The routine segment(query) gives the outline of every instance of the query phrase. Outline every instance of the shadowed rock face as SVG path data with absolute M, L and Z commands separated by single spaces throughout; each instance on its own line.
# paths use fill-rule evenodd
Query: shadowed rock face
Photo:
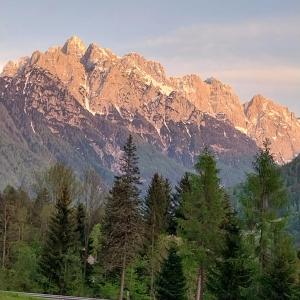
M 116 170 L 121 147 L 129 133 L 133 134 L 138 145 L 141 157 L 141 167 L 143 176 L 146 181 L 153 171 L 159 171 L 175 182 L 183 172 L 192 168 L 196 157 L 205 145 L 209 145 L 216 154 L 224 173 L 231 171 L 231 176 L 223 176 L 225 185 L 242 180 L 245 171 L 252 167 L 250 162 L 257 148 L 254 138 L 260 146 L 262 138 L 269 136 L 271 126 L 254 120 L 253 99 L 245 109 L 230 87 L 214 79 L 203 81 L 196 75 L 188 75 L 181 78 L 168 78 L 162 66 L 158 62 L 149 61 L 134 52 L 119 58 L 109 50 L 93 44 L 86 47 L 78 37 L 72 37 L 61 47 L 52 48 L 43 53 L 37 51 L 33 53 L 31 58 L 25 58 L 16 63 L 11 62 L 5 67 L 0 79 L 0 101 L 4 116 L 12 123 L 19 138 L 15 137 L 13 142 L 24 152 L 23 148 L 34 156 L 30 159 L 34 168 L 46 165 L 51 161 L 62 160 L 73 166 L 80 174 L 85 167 L 94 167 L 108 182 Z M 18 183 L 24 178 L 25 167 L 10 176 Z M 280 153 L 280 157 L 288 159 L 299 150 L 298 145 L 293 143 L 294 152 Z M 298 122 L 295 117 L 289 121 L 297 133 Z M 274 138 L 273 149 L 286 148 Z M 7 151 L 0 153 L 0 159 L 4 160 Z M 266 122 L 274 122 L 278 119 L 268 118 Z M 10 124 L 2 121 L 1 126 L 6 127 Z M 292 144 L 293 139 L 283 141 Z M 260 128 L 266 128 L 261 135 Z

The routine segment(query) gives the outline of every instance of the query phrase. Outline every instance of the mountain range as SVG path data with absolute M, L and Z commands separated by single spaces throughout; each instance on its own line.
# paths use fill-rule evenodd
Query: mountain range
M 91 43 L 87 48 L 78 37 L 73 36 L 62 46 L 50 48 L 45 52 L 36 51 L 29 57 L 24 57 L 15 62 L 8 62 L 0 75 L 0 188 L 9 183 L 15 185 L 30 184 L 34 172 L 42 169 L 57 161 L 62 161 L 74 168 L 80 176 L 86 168 L 93 168 L 100 174 L 105 182 L 109 183 L 117 171 L 123 143 L 131 132 L 138 147 L 142 179 L 147 181 L 156 170 L 175 183 L 185 171 L 191 170 L 197 156 L 205 146 L 209 146 L 216 155 L 224 185 L 232 185 L 242 180 L 251 167 L 251 162 L 258 148 L 266 138 L 270 138 L 272 150 L 279 164 L 283 164 L 293 159 L 300 151 L 300 120 L 286 108 L 260 95 L 256 95 L 248 102 L 243 104 L 232 88 L 214 78 L 203 80 L 197 75 L 188 75 L 181 77 L 168 77 L 161 63 L 148 60 L 136 53 L 130 53 L 120 57 L 107 49 Z

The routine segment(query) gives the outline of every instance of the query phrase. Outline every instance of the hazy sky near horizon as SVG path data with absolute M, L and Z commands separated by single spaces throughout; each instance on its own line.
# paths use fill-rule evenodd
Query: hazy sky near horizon
M 69 36 L 77 35 L 87 44 L 94 42 L 120 55 L 130 52 L 137 52 L 149 59 L 160 61 L 165 67 L 168 75 L 179 76 L 190 73 L 196 73 L 203 79 L 213 76 L 232 86 L 243 102 L 249 101 L 254 94 L 261 94 L 287 106 L 300 117 L 300 0 L 294 0 L 216 0 L 212 1 L 192 0 L 181 1 L 177 0 L 130 0 L 122 1 L 111 0 L 107 1 L 95 0 L 28 0 L 24 1 L 12 0 L 8 1 L 0 0 L 0 69 L 9 60 L 28 55 L 38 49 L 43 51 L 54 45 L 62 45 Z

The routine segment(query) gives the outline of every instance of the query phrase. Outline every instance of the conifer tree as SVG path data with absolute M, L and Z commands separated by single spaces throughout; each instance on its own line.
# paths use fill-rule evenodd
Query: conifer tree
M 182 267 L 181 258 L 176 254 L 176 248 L 172 246 L 169 250 L 168 256 L 165 260 L 163 264 L 160 272 L 158 276 L 156 284 L 156 288 L 157 292 L 156 291 L 157 300 L 186 300 L 186 283 Z
M 298 293 L 298 298 L 296 298 L 295 272 L 293 262 L 287 260 L 287 258 L 283 255 L 277 255 L 265 274 L 262 280 L 262 295 L 261 299 L 278 300 L 299 299 L 300 295 Z
M 136 154 L 136 146 L 134 145 L 132 136 L 130 135 L 125 145 L 120 167 L 121 175 L 116 177 L 114 183 L 107 201 L 106 210 L 105 221 L 103 229 L 104 233 L 103 251 L 105 267 L 109 270 L 121 269 L 120 288 L 119 300 L 123 300 L 126 269 L 136 255 L 142 244 L 143 228 L 141 213 L 142 205 L 141 205 L 139 185 L 140 183 L 140 178 L 138 166 L 138 158 Z
M 223 226 L 225 236 L 225 240 L 221 252 L 221 256 L 217 259 L 215 264 L 211 269 L 208 278 L 208 290 L 219 300 L 244 300 L 249 299 L 247 291 L 251 285 L 253 276 L 253 272 L 251 268 L 251 258 L 244 244 L 243 245 L 242 233 L 239 222 L 235 212 L 233 212 L 228 199 L 227 200 L 225 220 Z
M 46 243 L 45 243 L 40 262 L 41 273 L 47 278 L 48 287 L 56 292 L 63 294 L 67 293 L 66 270 L 68 270 L 69 264 L 68 257 L 74 245 L 74 226 L 73 213 L 71 205 L 72 201 L 70 197 L 69 186 L 61 186 L 61 192 L 56 201 L 55 210 L 50 223 Z
M 151 295 L 154 299 L 154 277 L 155 273 L 154 266 L 154 256 L 155 246 L 158 236 L 166 231 L 168 224 L 168 210 L 170 205 L 170 201 L 171 195 L 170 186 L 169 182 L 162 177 L 156 173 L 153 177 L 147 193 L 145 201 L 146 207 L 145 213 L 146 221 L 146 235 L 150 248 L 149 258 L 150 262 L 151 283 L 150 285 Z
M 176 236 L 178 224 L 178 219 L 179 219 L 183 218 L 182 211 L 181 213 L 182 207 L 183 194 L 189 191 L 190 189 L 190 184 L 189 179 L 190 175 L 186 172 L 182 178 L 181 179 L 179 183 L 175 188 L 175 192 L 171 199 L 171 201 L 168 214 L 169 214 L 169 220 L 168 233 Z
M 222 242 L 223 233 L 220 228 L 224 219 L 224 192 L 220 185 L 215 159 L 212 153 L 206 148 L 205 148 L 198 161 L 195 167 L 198 173 L 197 175 L 191 175 L 189 181 L 191 185 L 190 189 L 183 194 L 182 216 L 179 220 L 180 232 L 181 236 L 188 242 L 190 248 L 198 262 L 198 270 L 196 296 L 195 300 L 204 299 L 204 293 L 207 275 L 207 271 L 218 255 Z
M 254 173 L 248 175 L 247 180 L 244 186 L 241 200 L 243 207 L 244 218 L 248 229 L 252 234 L 253 238 L 251 243 L 256 246 L 256 252 L 258 255 L 260 270 L 262 276 L 272 259 L 271 246 L 273 242 L 272 238 L 273 225 L 281 221 L 280 214 L 280 210 L 284 209 L 287 203 L 287 193 L 280 172 L 279 168 L 276 163 L 273 156 L 270 151 L 270 142 L 266 140 L 262 149 L 259 150 L 254 162 Z M 258 240 L 257 244 L 254 243 Z
M 296 255 L 294 247 L 291 239 L 288 233 L 281 229 L 283 224 L 276 223 L 276 227 L 273 231 L 274 240 L 273 241 L 271 261 L 266 268 L 261 280 L 262 287 L 260 291 L 261 292 L 260 297 L 262 299 L 276 300 L 299 299 L 300 297 L 299 290 L 297 293 L 296 282 L 297 275 L 296 270 Z
M 169 182 L 162 177 L 156 173 L 153 177 L 147 193 L 145 201 L 146 209 L 145 213 L 147 229 L 151 231 L 146 233 L 149 235 L 150 243 L 157 238 L 158 235 L 166 231 L 168 224 L 168 211 L 170 204 L 170 187 Z

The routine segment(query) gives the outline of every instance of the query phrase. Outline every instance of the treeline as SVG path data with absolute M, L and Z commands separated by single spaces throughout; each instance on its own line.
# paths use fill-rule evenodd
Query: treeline
M 0 194 L 0 250 L 1 256 L 0 289 L 5 289 L 103 297 L 113 299 L 201 300 L 206 299 L 228 300 L 249 299 L 300 299 L 299 262 L 296 249 L 287 229 L 289 215 L 288 206 L 288 194 L 267 142 L 255 157 L 253 173 L 249 174 L 239 193 L 239 211 L 234 210 L 229 196 L 221 185 L 214 155 L 207 149 L 203 150 L 195 166 L 195 173 L 186 173 L 173 191 L 168 179 L 154 173 L 145 197 L 140 193 L 142 189 L 135 146 L 130 135 L 125 146 L 119 167 L 120 175 L 116 177 L 109 193 L 103 191 L 100 178 L 92 171 L 87 172 L 80 182 L 71 169 L 61 164 L 57 164 L 36 178 L 35 195 L 31 200 L 25 190 L 8 187 Z

